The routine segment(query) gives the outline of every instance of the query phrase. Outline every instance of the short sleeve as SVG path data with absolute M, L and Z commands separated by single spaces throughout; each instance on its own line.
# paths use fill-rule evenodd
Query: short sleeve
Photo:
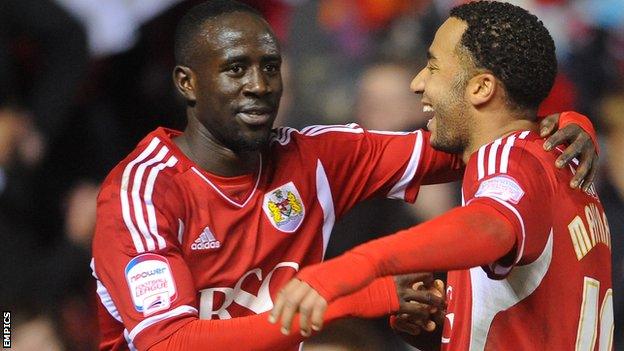
M 177 238 L 178 224 L 175 203 L 169 193 L 173 188 L 162 171 L 166 166 L 160 167 L 156 164 L 144 167 L 130 164 L 124 168 L 123 174 L 112 174 L 105 182 L 98 198 L 96 227 L 93 245 L 93 273 L 97 280 L 97 290 L 101 303 L 112 318 L 123 324 L 123 336 L 130 349 L 136 348 L 142 350 L 169 336 L 185 324 L 197 318 L 197 299 L 191 274 L 182 256 Z M 101 335 L 110 335 L 107 330 L 103 330 Z M 103 345 L 111 340 L 102 340 Z M 101 328 L 112 325 L 108 323 Z
M 477 168 L 474 176 L 465 178 L 464 189 L 470 189 L 473 194 L 467 199 L 466 204 L 476 202 L 486 204 L 494 208 L 504 215 L 515 228 L 516 243 L 513 250 L 506 256 L 484 268 L 490 277 L 498 279 L 504 278 L 512 269 L 515 265 L 529 263 L 538 258 L 545 248 L 546 244 L 551 233 L 552 222 L 551 207 L 554 192 L 553 183 L 551 177 L 552 173 L 543 165 L 541 160 L 525 148 L 516 146 L 508 148 L 506 152 L 495 146 L 489 145 L 481 148 L 476 159 L 472 159 L 468 169 Z M 520 140 L 521 145 L 525 142 Z
M 304 128 L 301 133 L 306 142 L 311 144 L 331 187 L 337 213 L 342 214 L 358 202 L 374 196 L 380 196 L 414 202 L 421 184 L 427 183 L 446 182 L 459 179 L 462 173 L 461 164 L 457 156 L 439 152 L 429 146 L 429 133 L 421 130 L 410 132 L 390 132 L 366 130 L 354 124 L 343 126 L 320 126 Z

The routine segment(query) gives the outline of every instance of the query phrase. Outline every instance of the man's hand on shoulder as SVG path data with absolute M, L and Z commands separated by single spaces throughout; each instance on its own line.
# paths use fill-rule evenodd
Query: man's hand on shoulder
M 565 144 L 567 146 L 561 155 L 556 159 L 556 167 L 561 168 L 571 162 L 575 158 L 579 158 L 579 164 L 575 174 L 571 181 L 570 186 L 573 188 L 581 188 L 586 191 L 591 185 L 596 175 L 598 163 L 598 147 L 595 132 L 591 123 L 588 118 L 575 112 L 562 112 L 564 113 L 550 115 L 544 118 L 540 122 L 540 135 L 548 138 L 544 144 L 545 150 L 549 151 L 558 145 Z

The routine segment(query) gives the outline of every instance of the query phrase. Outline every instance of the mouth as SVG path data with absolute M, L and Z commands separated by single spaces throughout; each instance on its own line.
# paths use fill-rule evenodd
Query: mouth
M 427 129 L 431 130 L 433 126 L 435 115 L 434 116 L 435 111 L 431 104 L 424 102 L 423 103 L 423 112 L 426 118 L 428 118 L 427 127 Z
M 270 108 L 266 107 L 250 107 L 241 109 L 236 115 L 241 121 L 248 125 L 255 126 L 259 126 L 267 124 L 271 119 L 274 114 L 274 110 Z

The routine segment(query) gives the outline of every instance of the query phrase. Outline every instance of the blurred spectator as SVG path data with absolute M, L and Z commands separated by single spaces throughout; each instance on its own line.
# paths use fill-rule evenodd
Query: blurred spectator
M 15 328 L 16 348 L 29 346 L 21 342 L 47 340 L 48 349 L 88 350 L 95 348 L 94 298 L 88 265 L 97 183 L 145 134 L 159 125 L 183 129 L 183 109 L 171 83 L 173 31 L 182 13 L 202 0 L 1 0 L 0 5 L 0 241 L 1 264 L 12 268 L 0 270 L 0 281 L 6 282 L 0 293 L 0 305 L 29 316 Z M 296 127 L 322 123 L 345 123 L 355 120 L 367 128 L 405 131 L 425 126 L 420 100 L 408 91 L 409 82 L 420 66 L 437 27 L 452 6 L 464 0 L 243 0 L 263 12 L 283 43 L 286 56 L 283 71 L 285 91 L 277 124 Z M 616 349 L 624 351 L 624 241 L 621 237 L 624 227 L 624 93 L 604 96 L 624 79 L 624 0 L 513 0 L 540 16 L 555 38 L 560 66 L 558 82 L 542 112 L 573 108 L 589 114 L 605 135 L 603 176 L 599 188 L 612 230 Z M 452 185 L 423 186 L 414 207 L 390 200 L 375 200 L 362 205 L 336 225 L 327 255 L 336 255 L 360 242 L 398 230 L 439 214 L 457 203 Z M 388 332 L 386 319 L 376 322 L 348 321 L 307 344 L 307 350 L 400 350 L 405 346 Z M 38 345 L 30 349 L 47 349 Z
M 55 140 L 67 120 L 70 107 L 83 78 L 87 65 L 87 55 L 84 31 L 70 16 L 50 0 L 3 0 L 0 4 L 0 106 L 15 105 L 32 114 L 35 121 L 36 130 L 41 133 L 41 146 L 47 146 Z

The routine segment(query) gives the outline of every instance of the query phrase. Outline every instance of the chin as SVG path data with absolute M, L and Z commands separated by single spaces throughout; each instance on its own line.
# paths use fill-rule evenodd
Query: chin
M 242 136 L 235 144 L 234 149 L 237 151 L 255 151 L 260 150 L 266 147 L 269 143 L 270 134 L 270 130 L 265 133 L 256 133 L 252 136 Z
M 432 135 L 430 139 L 430 144 L 434 149 L 448 153 L 453 154 L 458 154 L 463 152 L 464 147 L 461 143 L 455 142 L 450 141 L 440 140 L 436 138 Z

